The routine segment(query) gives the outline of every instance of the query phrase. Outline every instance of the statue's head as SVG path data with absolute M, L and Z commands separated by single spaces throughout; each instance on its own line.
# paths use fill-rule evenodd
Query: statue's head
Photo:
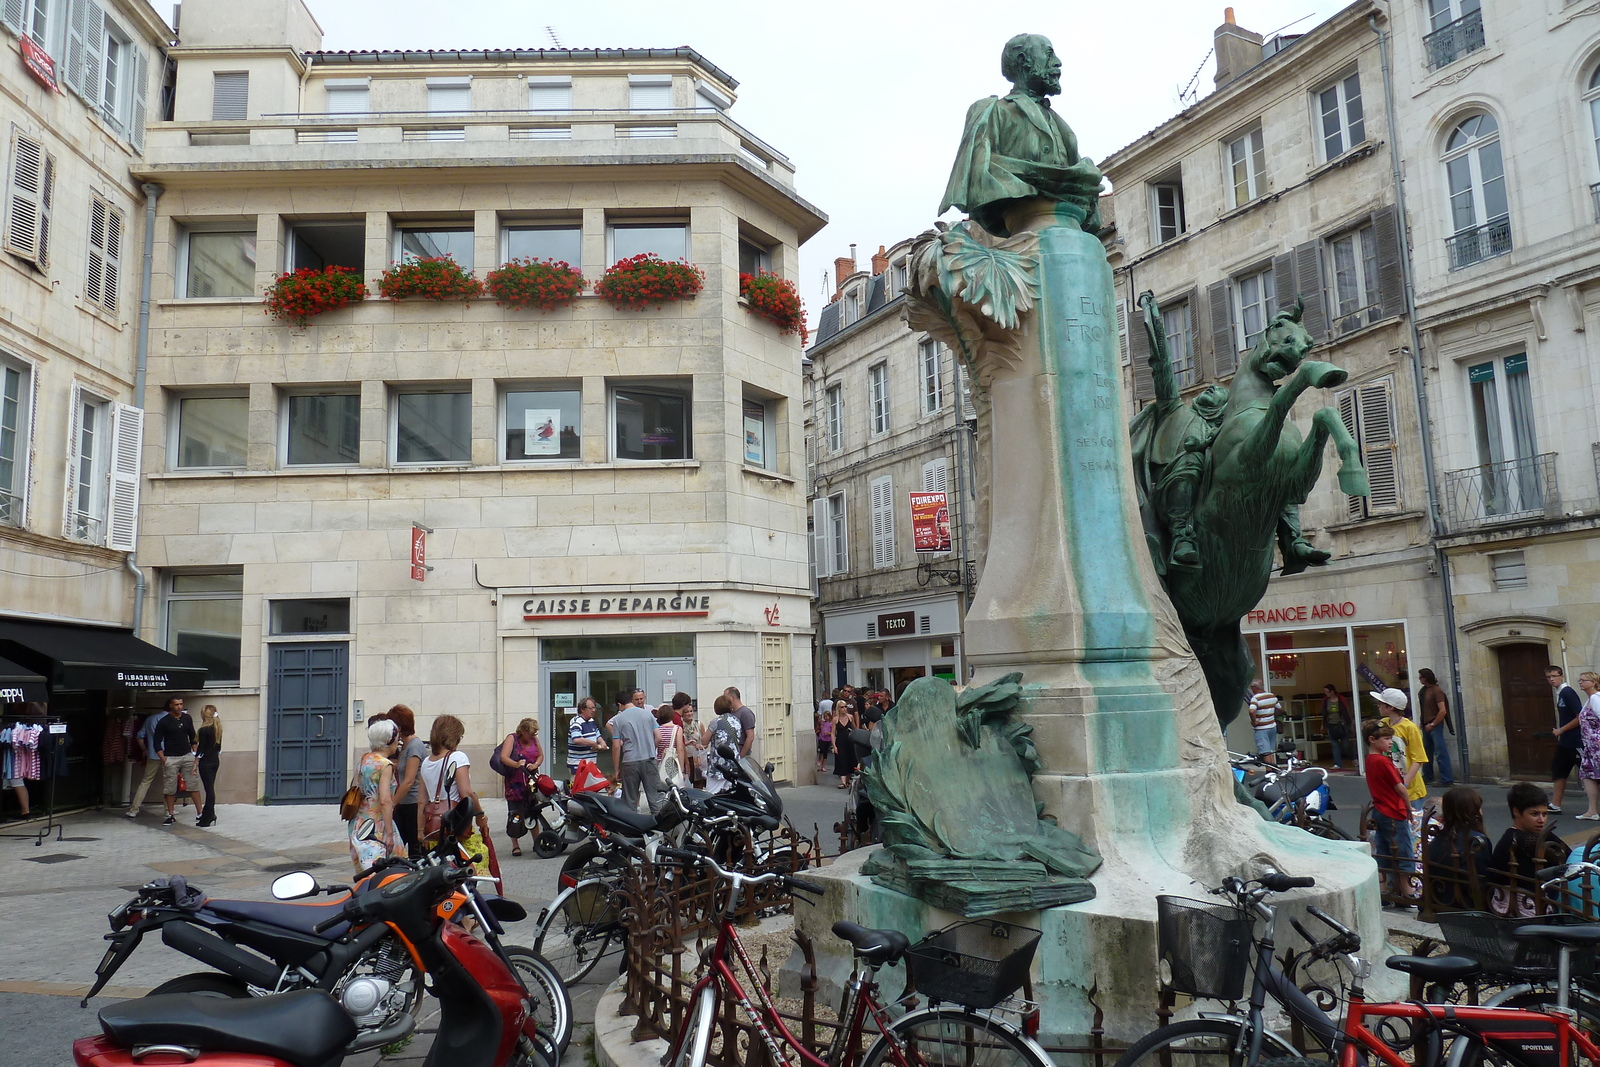
M 1035 34 L 1019 34 L 1008 41 L 1002 49 L 1001 69 L 1003 76 L 1017 88 L 1034 96 L 1050 96 L 1060 94 L 1060 75 L 1062 64 L 1047 37 Z
M 1213 384 L 1197 395 L 1191 403 L 1191 410 L 1209 423 L 1214 423 L 1220 420 L 1228 404 L 1229 392 L 1225 386 Z
M 1304 303 L 1298 298 L 1293 306 L 1279 311 L 1273 318 L 1252 351 L 1248 361 L 1251 369 L 1274 381 L 1286 377 L 1297 369 L 1314 342 L 1301 323 Z

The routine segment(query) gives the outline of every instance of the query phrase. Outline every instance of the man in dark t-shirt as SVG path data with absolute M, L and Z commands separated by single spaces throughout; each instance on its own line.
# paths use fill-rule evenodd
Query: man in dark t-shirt
M 180 775 L 188 785 L 198 821 L 204 808 L 205 800 L 195 755 L 196 731 L 192 721 L 185 711 L 183 698 L 173 697 L 167 703 L 167 713 L 156 725 L 154 733 L 162 763 L 164 800 L 167 813 L 164 824 L 175 824 L 175 803 Z
M 739 689 L 731 686 L 724 691 L 734 706 L 733 712 L 739 720 L 742 732 L 740 756 L 750 756 L 753 750 L 757 723 L 754 712 L 744 704 Z
M 1555 665 L 1549 665 L 1544 672 L 1552 688 L 1555 707 L 1556 726 L 1554 732 L 1557 746 L 1552 761 L 1552 781 L 1551 800 L 1547 808 L 1550 813 L 1560 813 L 1568 778 L 1578 763 L 1582 748 L 1579 715 L 1584 705 L 1583 700 L 1573 688 L 1565 682 L 1564 669 Z

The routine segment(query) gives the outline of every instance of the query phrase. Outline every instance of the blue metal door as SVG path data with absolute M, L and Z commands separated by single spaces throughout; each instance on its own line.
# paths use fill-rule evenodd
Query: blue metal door
M 319 802 L 339 800 L 347 786 L 345 739 L 348 717 L 347 705 L 348 643 L 318 643 L 269 645 L 269 725 L 266 798 L 268 802 Z

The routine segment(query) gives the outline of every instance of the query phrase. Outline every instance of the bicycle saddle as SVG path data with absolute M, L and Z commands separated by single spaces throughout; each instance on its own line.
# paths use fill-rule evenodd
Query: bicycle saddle
M 851 943 L 855 949 L 855 954 L 870 964 L 877 965 L 892 964 L 899 961 L 910 946 L 909 940 L 905 934 L 891 930 L 866 928 L 858 924 L 841 920 L 833 924 L 832 931 L 835 935 Z
M 1561 945 L 1577 947 L 1600 943 L 1600 923 L 1568 926 L 1546 925 L 1526 925 L 1515 928 L 1514 933 L 1518 939 L 1539 939 L 1551 941 Z
M 1449 955 L 1429 957 L 1410 955 L 1396 955 L 1386 961 L 1388 968 L 1416 976 L 1430 982 L 1454 982 L 1469 978 L 1479 973 L 1482 968 L 1478 961 L 1464 956 Z

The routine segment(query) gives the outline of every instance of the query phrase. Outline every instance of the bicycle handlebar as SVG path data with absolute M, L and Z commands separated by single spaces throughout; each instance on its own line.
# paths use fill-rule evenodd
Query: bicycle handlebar
M 646 845 L 644 851 L 647 859 L 657 863 L 664 859 L 678 862 L 685 865 L 697 864 L 709 867 L 716 875 L 735 884 L 763 884 L 782 880 L 789 888 L 817 894 L 825 892 L 824 886 L 778 872 L 753 875 L 725 869 L 711 857 L 666 846 L 652 841 Z
M 1299 877 L 1274 872 L 1262 876 L 1259 881 L 1263 887 L 1274 892 L 1282 892 L 1295 888 L 1310 888 L 1316 885 L 1315 878 L 1307 876 Z

